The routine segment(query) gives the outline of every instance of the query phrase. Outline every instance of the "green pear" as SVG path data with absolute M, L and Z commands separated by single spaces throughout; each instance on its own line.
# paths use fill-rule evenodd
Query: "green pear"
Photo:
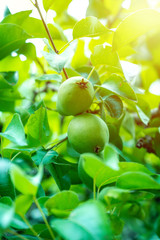
M 92 103 L 94 96 L 94 90 L 92 85 L 88 80 L 78 76 L 79 77 L 73 77 L 68 79 L 62 83 L 58 91 L 57 108 L 58 112 L 62 115 L 67 115 L 65 116 L 72 115 L 76 115 L 84 112 L 89 108 Z
M 98 153 L 103 150 L 104 147 L 107 142 L 108 144 L 109 138 L 109 132 L 108 128 L 106 124 L 102 119 L 95 115 L 88 113 L 84 113 L 73 118 L 70 123 L 68 127 L 68 139 L 73 148 L 78 152 L 81 153 L 89 152 Z

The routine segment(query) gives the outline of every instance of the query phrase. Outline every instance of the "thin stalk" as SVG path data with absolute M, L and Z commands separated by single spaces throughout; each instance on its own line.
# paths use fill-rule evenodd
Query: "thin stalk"
M 74 41 L 74 39 L 72 39 L 72 40 L 65 44 L 58 52 L 60 54 L 65 48 L 69 46 L 72 41 Z
M 87 78 L 88 81 L 94 71 L 95 69 L 95 67 L 93 67 L 89 74 Z
M 49 150 L 50 150 L 56 147 L 68 139 L 68 137 L 65 137 L 65 138 L 61 140 L 56 144 L 49 148 L 46 149 Z
M 59 53 L 54 43 L 52 38 L 48 27 L 44 19 L 38 4 L 38 2 L 39 1 L 35 0 L 35 4 L 34 5 L 37 9 L 41 19 L 46 31 L 52 46 L 56 54 L 58 54 Z M 63 72 L 67 80 L 69 78 L 67 73 L 65 69 L 66 68 L 63 68 Z
M 30 229 L 34 235 L 35 236 L 40 240 L 42 240 L 38 235 L 38 234 L 33 228 L 29 222 L 24 215 L 20 215 L 22 219 L 23 219 L 26 224 Z
M 34 201 L 37 207 L 41 213 L 43 219 L 46 225 L 53 240 L 55 239 L 55 237 L 53 232 L 50 226 L 44 213 L 43 214 L 43 210 L 42 210 L 40 205 L 38 201 L 34 195 Z
M 21 152 L 18 152 L 18 153 L 14 155 L 11 159 L 12 162 Z
M 96 188 L 95 177 L 93 180 L 93 197 L 95 201 L 96 198 Z
M 15 233 L 17 232 L 10 230 L 12 229 L 9 229 L 6 231 L 14 235 L 23 240 L 29 240 L 23 236 L 20 236 L 22 235 Z
M 3 159 L 3 137 L 1 135 L 1 156 Z

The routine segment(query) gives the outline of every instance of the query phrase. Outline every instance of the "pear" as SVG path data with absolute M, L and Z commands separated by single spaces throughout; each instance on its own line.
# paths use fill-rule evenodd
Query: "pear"
M 89 108 L 92 103 L 94 96 L 94 90 L 92 85 L 88 80 L 78 76 L 79 77 L 73 77 L 68 79 L 64 82 L 61 85 L 58 91 L 57 108 L 58 112 L 62 115 L 67 115 L 65 116 L 72 115 L 76 115 L 84 112 Z
M 107 142 L 108 144 L 109 138 L 109 131 L 107 126 L 105 122 L 99 117 L 93 114 L 88 113 L 84 113 L 73 118 L 70 123 L 68 127 L 68 139 L 70 143 L 75 150 L 80 153 L 90 152 L 94 153 L 98 153 L 103 150 L 104 147 Z

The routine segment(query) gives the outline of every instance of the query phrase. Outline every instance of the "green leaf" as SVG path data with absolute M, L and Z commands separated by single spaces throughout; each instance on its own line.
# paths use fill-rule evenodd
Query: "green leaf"
M 116 185 L 117 187 L 125 189 L 133 189 L 131 190 L 140 189 L 160 189 L 160 184 L 157 182 L 150 176 L 144 172 L 140 172 L 136 171 L 138 172 L 131 172 L 125 173 L 118 178 Z
M 105 187 L 107 188 L 103 188 L 98 197 L 99 201 L 100 200 L 107 205 L 108 208 L 112 206 L 112 207 L 118 205 L 118 204 L 123 203 L 147 200 L 152 199 L 154 196 L 154 194 L 149 192 L 141 191 L 134 191 L 126 189 L 123 189 L 115 187 Z
M 0 200 L 0 211 L 1 215 L 0 220 L 0 230 L 4 230 L 4 229 L 8 228 L 13 218 L 14 214 L 14 206 L 10 198 L 8 197 L 2 197 Z
M 100 86 L 97 85 L 97 87 L 101 87 L 99 88 L 105 90 L 105 89 L 110 91 L 122 97 L 129 99 L 133 101 L 137 101 L 137 99 L 136 95 L 134 91 L 128 82 L 123 79 L 120 75 L 115 74 L 111 74 L 109 78 Z
M 73 29 L 73 39 L 75 39 L 85 37 L 95 37 L 103 34 L 112 30 L 107 29 L 96 17 L 90 16 L 83 19 L 76 23 Z
M 57 14 L 58 15 L 62 13 L 62 12 L 68 8 L 68 6 L 72 0 L 64 0 L 58 1 L 60 0 L 53 0 L 55 1 L 51 0 L 43 0 L 43 4 L 44 8 L 46 11 L 46 12 L 50 9 L 55 11 Z
M 116 118 L 118 118 L 122 115 L 123 111 L 123 104 L 121 99 L 116 95 L 108 95 L 110 96 L 106 96 L 103 100 L 104 100 L 104 104 L 107 110 L 111 117 Z
M 139 10 L 126 17 L 118 26 L 114 34 L 113 41 L 113 49 L 116 50 L 124 46 L 133 41 L 138 37 L 142 35 L 151 30 L 160 26 L 160 14 L 159 12 L 152 9 L 141 9 L 143 10 Z
M 38 173 L 34 176 L 27 175 L 25 171 L 21 169 L 18 165 L 14 164 L 13 163 L 10 170 L 11 174 L 11 177 L 13 182 L 15 186 L 18 191 L 25 195 L 31 195 L 35 196 L 38 190 L 38 187 L 41 181 L 43 173 L 43 171 L 42 164 L 39 168 L 39 169 Z
M 100 202 L 91 200 L 84 203 L 79 206 L 74 210 L 73 210 L 68 219 L 64 220 L 57 219 L 52 222 L 53 229 L 63 238 L 66 240 L 70 239 L 71 240 L 75 240 L 75 236 L 76 236 L 76 240 L 82 240 L 80 239 L 86 240 L 91 239 L 89 240 L 104 239 L 111 239 L 112 234 L 111 233 L 109 219 L 105 212 L 105 210 L 104 206 Z
M 4 77 L 2 73 L 0 73 L 0 89 L 3 89 L 12 88 L 12 85 L 9 84 Z
M 17 84 L 19 76 L 18 71 L 10 71 L 8 72 L 1 72 L 0 75 L 1 73 L 0 77 L 2 75 L 5 80 L 8 84 L 9 86 L 13 86 Z
M 9 169 L 10 171 L 11 162 L 9 160 L 5 159 L 0 159 L 0 196 L 8 196 L 12 198 L 13 200 L 15 197 L 15 190 L 12 182 L 10 176 Z
M 48 199 L 45 205 L 49 212 L 57 217 L 65 217 L 69 216 L 69 215 L 72 210 L 78 206 L 79 202 L 79 200 L 77 194 L 72 191 L 63 191 L 61 192 L 56 194 L 52 197 Z
M 27 137 L 29 145 L 34 146 L 39 146 L 44 144 L 48 142 L 51 135 L 51 134 L 48 122 L 47 112 L 45 108 L 41 106 L 38 110 L 33 113 L 35 114 L 31 114 L 31 115 L 28 120 L 27 125 L 27 133 L 28 133 Z
M 39 150 L 35 152 L 36 153 L 32 155 L 32 159 L 35 161 L 36 165 L 40 165 L 42 163 L 44 165 L 45 165 L 55 162 L 56 158 L 57 160 L 58 154 L 58 153 L 52 150 L 46 151 L 48 150 Z
M 19 114 L 15 113 L 11 121 L 7 127 L 5 131 L 6 132 L 0 133 L 0 137 L 1 136 L 11 141 L 12 142 L 21 146 L 23 146 L 27 145 L 26 141 L 25 136 L 24 128 Z
M 110 167 L 115 170 L 119 170 L 119 157 L 114 147 L 114 146 L 108 144 L 108 145 L 105 146 L 104 151 L 104 159 L 105 165 Z
M 106 165 L 100 158 L 93 154 L 87 153 L 81 155 L 80 160 L 82 163 L 84 169 L 89 176 L 93 179 L 94 179 L 96 186 L 100 188 L 101 187 L 107 184 L 117 181 L 118 177 L 123 174 L 123 173 L 132 171 L 137 172 L 137 171 L 146 173 L 146 174 L 150 175 L 152 174 L 146 167 L 141 164 L 132 162 L 119 162 L 118 167 L 119 165 L 119 170 L 115 170 Z
M 28 34 L 35 38 L 47 38 L 48 36 L 45 29 L 43 24 L 41 20 L 35 18 L 29 17 L 23 22 L 22 27 Z M 65 41 L 66 41 L 66 38 L 61 28 L 55 24 L 50 24 L 46 25 L 48 26 L 51 36 L 54 39 L 61 39 Z
M 22 24 L 29 16 L 32 12 L 32 10 L 26 10 L 28 11 L 24 11 L 18 12 L 14 14 L 7 15 L 2 21 L 1 23 L 10 23 L 19 25 L 23 25 Z
M 29 227 L 28 226 L 20 216 L 16 214 L 14 214 L 14 216 L 11 222 L 10 226 L 16 229 L 21 230 L 28 229 Z
M 0 24 L 0 60 L 2 59 L 8 55 L 13 51 L 16 50 L 21 47 L 28 38 L 30 38 L 30 37 L 22 28 L 17 25 L 9 23 L 3 23 L 5 24 Z
M 76 50 L 72 59 L 71 66 L 75 69 L 85 65 L 88 61 L 88 59 L 85 54 L 85 41 L 81 39 L 79 39 L 78 42 L 76 49 Z
M 102 65 L 106 65 L 111 66 L 117 68 L 121 70 L 121 67 L 118 55 L 117 53 L 112 51 L 112 47 L 109 45 L 103 46 L 105 45 L 98 45 L 94 47 L 94 51 L 91 55 L 91 61 L 94 66 Z
M 20 195 L 16 198 L 15 203 L 15 212 L 19 214 L 20 215 L 25 215 L 29 209 L 33 201 L 33 196 L 31 195 Z
M 36 77 L 36 80 L 39 81 L 46 81 L 61 82 L 62 80 L 62 76 L 58 74 L 44 74 L 38 77 Z
M 140 95 L 139 93 L 138 98 L 138 103 L 136 105 L 136 109 L 139 116 L 143 123 L 146 125 L 149 123 L 151 115 L 151 111 L 148 103 L 143 99 L 143 95 Z
M 36 63 L 37 59 L 36 54 L 36 50 L 35 45 L 29 42 L 30 43 L 24 43 L 21 47 L 17 52 L 18 54 L 22 54 L 26 56 L 27 58 L 35 61 Z
M 56 54 L 53 50 L 49 44 L 48 40 L 45 39 L 45 43 L 47 44 L 49 51 L 50 52 L 44 52 L 44 51 L 42 52 L 45 58 L 49 64 L 56 72 L 61 73 L 62 69 L 63 69 L 69 60 L 69 59 L 71 55 L 72 57 L 73 51 L 72 47 L 69 46 L 64 52 L 60 54 Z
M 87 78 L 93 67 L 89 66 L 82 66 L 84 67 L 79 67 L 75 70 L 80 73 L 81 76 L 87 79 Z M 96 70 L 95 69 L 91 76 L 89 80 L 91 82 L 93 83 L 91 84 L 95 84 L 99 82 L 100 80 L 99 76 Z

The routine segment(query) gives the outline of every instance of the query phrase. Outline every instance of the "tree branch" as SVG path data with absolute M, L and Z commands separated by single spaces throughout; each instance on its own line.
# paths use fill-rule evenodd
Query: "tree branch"
M 37 9 L 39 14 L 44 26 L 50 41 L 53 48 L 56 54 L 59 54 L 59 52 L 56 47 L 51 36 L 49 29 L 42 15 L 41 11 L 39 7 L 38 2 L 39 1 L 35 0 L 35 4 L 34 5 Z M 66 68 L 63 68 L 63 72 L 67 80 L 69 78 L 67 73 L 65 69 Z

